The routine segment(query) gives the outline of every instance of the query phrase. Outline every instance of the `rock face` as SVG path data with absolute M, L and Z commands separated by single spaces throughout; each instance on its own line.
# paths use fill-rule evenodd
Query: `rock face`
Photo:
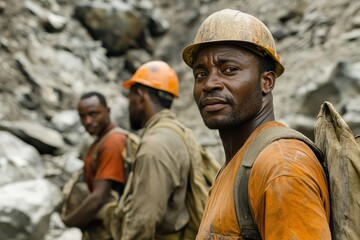
M 0 157 L 1 161 L 0 166 L 0 186 L 15 182 L 34 179 L 37 178 L 41 178 L 45 176 L 45 166 L 42 158 L 38 151 L 32 146 L 24 142 L 20 139 L 6 131 L 0 131 Z
M 65 143 L 63 138 L 61 134 L 57 131 L 52 129 L 53 128 L 48 128 L 42 125 L 35 122 L 25 121 L 17 121 L 7 122 L 3 121 L 0 125 L 0 129 L 6 130 L 6 131 L 10 132 L 15 135 L 19 138 L 33 146 L 37 149 L 39 153 L 44 154 L 50 154 L 55 155 L 59 154 L 65 150 Z
M 1 200 L 0 205 L 0 239 L 27 240 L 34 240 L 43 239 L 48 230 L 50 217 L 56 206 L 57 206 L 61 203 L 62 197 L 61 193 L 57 186 L 44 179 L 40 179 L 36 180 L 32 180 L 19 182 L 10 184 L 0 187 Z
M 2 105 L 0 109 L 0 186 L 15 190 L 15 182 L 20 184 L 40 178 L 54 183 L 60 190 L 69 176 L 83 165 L 77 156 L 83 143 L 88 137 L 78 120 L 76 109 L 77 100 L 82 93 L 94 90 L 101 91 L 107 97 L 113 119 L 121 126 L 129 130 L 126 91 L 121 86 L 143 62 L 155 59 L 167 61 L 178 73 L 180 81 L 180 98 L 175 101 L 173 108 L 180 120 L 192 129 L 200 142 L 210 148 L 221 163 L 225 160 L 217 131 L 210 131 L 204 125 L 192 97 L 193 78 L 191 69 L 184 64 L 181 58 L 182 49 L 192 42 L 199 25 L 209 14 L 225 7 L 238 9 L 256 16 L 266 23 L 275 38 L 279 54 L 285 67 L 285 72 L 277 81 L 273 94 L 277 119 L 299 130 L 312 138 L 314 122 L 322 102 L 326 100 L 332 102 L 356 134 L 360 134 L 360 47 L 360 2 L 352 0 L 327 0 L 321 1 L 299 0 L 246 0 L 242 1 L 226 0 L 189 0 L 179 1 L 157 0 L 100 0 L 90 1 L 70 0 L 18 1 L 0 0 L 0 101 Z M 11 230 L 0 229 L 1 239 L 30 239 L 36 228 L 33 220 L 37 213 L 20 213 L 23 227 L 12 225 L 0 218 L 0 226 L 11 226 Z M 56 217 L 51 217 L 51 225 L 61 232 L 44 236 L 47 240 L 64 239 L 72 233 L 58 222 Z M 48 219 L 48 212 L 56 212 L 54 205 L 48 207 L 42 219 Z M 46 228 L 41 223 L 40 234 L 44 235 Z M 19 209 L 9 211 L 14 217 Z M 51 185 L 43 184 L 43 188 L 52 189 Z M 45 201 L 52 201 L 45 197 Z
M 101 41 L 109 54 L 112 55 L 126 52 L 127 49 L 136 45 L 136 41 L 144 30 L 147 20 L 130 4 L 118 2 L 112 3 L 90 2 L 88 3 L 79 4 L 75 9 L 75 15 L 80 21 L 89 31 L 93 38 Z

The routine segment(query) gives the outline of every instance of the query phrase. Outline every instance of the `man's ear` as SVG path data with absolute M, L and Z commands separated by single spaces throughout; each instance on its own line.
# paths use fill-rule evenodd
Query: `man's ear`
M 138 95 L 140 96 L 141 100 L 145 100 L 143 99 L 147 97 L 147 92 L 144 90 L 140 88 L 139 88 L 136 90 Z
M 261 74 L 261 85 L 263 94 L 265 94 L 265 95 L 271 92 L 275 86 L 276 78 L 276 76 L 274 72 L 272 71 L 266 71 Z

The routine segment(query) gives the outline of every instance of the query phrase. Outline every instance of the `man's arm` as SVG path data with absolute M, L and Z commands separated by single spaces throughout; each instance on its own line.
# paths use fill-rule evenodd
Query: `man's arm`
M 122 152 L 125 146 L 126 137 L 122 134 L 118 133 L 114 133 L 109 135 L 103 143 L 98 151 L 98 165 L 96 171 L 95 179 L 93 185 L 93 191 L 84 200 L 79 207 L 70 213 L 62 217 L 65 224 L 70 227 L 78 227 L 80 228 L 86 226 L 89 222 L 93 220 L 98 212 L 110 198 L 112 187 L 121 195 L 124 187 L 124 180 L 122 156 Z
M 325 174 L 319 162 L 314 154 L 306 144 L 297 140 L 292 139 L 276 141 L 270 145 L 260 154 L 253 167 L 249 183 L 249 191 L 256 222 L 263 238 L 271 240 L 274 239 L 331 239 L 329 226 L 330 204 Z
M 264 238 L 272 240 L 273 239 L 331 239 L 329 225 L 326 215 L 324 204 L 318 191 L 317 186 L 310 184 L 298 177 L 295 178 L 291 177 L 283 176 L 273 180 L 266 190 L 265 195 L 264 203 L 267 207 L 265 211 L 264 222 L 262 230 Z
M 81 205 L 67 215 L 61 217 L 66 226 L 71 227 L 76 227 L 81 228 L 86 226 L 90 221 L 94 219 L 96 215 L 99 210 L 107 201 L 110 195 L 112 183 L 110 180 L 95 180 L 94 185 L 94 189 L 84 200 Z
M 134 167 L 131 185 L 132 192 L 125 197 L 125 201 L 124 216 L 122 222 L 122 233 L 121 240 L 147 239 L 153 239 L 155 236 L 156 227 L 162 222 L 166 212 L 167 206 L 167 202 L 171 194 L 173 186 L 170 170 L 165 167 L 155 156 L 148 154 L 137 158 L 136 163 Z

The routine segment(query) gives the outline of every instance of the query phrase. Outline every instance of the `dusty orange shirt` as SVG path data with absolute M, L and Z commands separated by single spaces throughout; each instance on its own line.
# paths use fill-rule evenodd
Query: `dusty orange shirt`
M 101 137 L 92 144 L 84 159 L 85 179 L 90 190 L 93 191 L 93 186 L 94 180 L 112 180 L 120 183 L 124 183 L 125 179 L 124 174 L 124 166 L 122 156 L 122 152 L 125 147 L 126 136 L 121 133 L 117 132 L 112 132 L 106 139 L 98 149 L 97 168 L 94 172 L 93 163 L 93 156 L 97 143 L 100 141 Z M 103 132 L 102 137 L 116 125 L 112 124 Z
M 256 160 L 249 179 L 249 193 L 251 205 L 254 211 L 255 219 L 263 239 L 331 239 L 329 227 L 330 209 L 329 196 L 325 174 L 319 162 L 310 148 L 303 142 L 292 139 L 287 140 L 283 139 L 271 144 L 263 150 Z M 235 212 L 234 197 L 234 187 L 236 175 L 243 156 L 249 145 L 260 132 L 270 127 L 283 125 L 276 122 L 270 122 L 256 129 L 244 145 L 222 171 L 214 183 L 209 196 L 196 240 L 215 239 L 229 240 L 242 239 Z

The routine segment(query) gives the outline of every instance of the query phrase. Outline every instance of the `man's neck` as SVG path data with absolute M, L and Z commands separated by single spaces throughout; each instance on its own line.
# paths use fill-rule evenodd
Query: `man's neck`
M 113 123 L 112 123 L 110 120 L 106 126 L 105 124 L 105 127 L 101 130 L 97 136 L 97 139 L 101 139 L 102 137 L 103 136 L 108 132 L 110 128 Z
M 258 114 L 252 119 L 248 121 L 230 129 L 219 129 L 219 133 L 224 149 L 226 162 L 228 163 L 233 157 L 241 148 L 245 143 L 251 134 L 259 127 L 271 121 L 275 121 L 274 111 L 272 102 L 272 98 L 271 96 L 267 98 L 264 98 L 262 107 Z

